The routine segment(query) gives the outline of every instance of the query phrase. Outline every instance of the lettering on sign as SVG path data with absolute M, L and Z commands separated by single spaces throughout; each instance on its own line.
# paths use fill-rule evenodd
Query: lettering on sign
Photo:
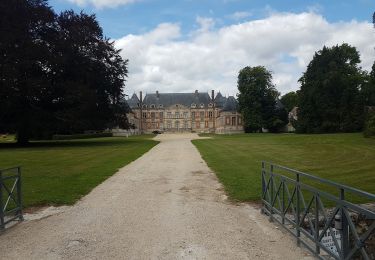
M 339 256 L 339 254 L 334 241 L 333 238 L 334 235 L 336 239 L 340 250 L 341 242 L 341 236 L 340 231 L 334 228 L 332 228 L 332 233 L 330 229 L 327 230 L 323 236 L 321 242 L 329 251 L 338 256 Z M 319 233 L 321 234 L 321 230 Z

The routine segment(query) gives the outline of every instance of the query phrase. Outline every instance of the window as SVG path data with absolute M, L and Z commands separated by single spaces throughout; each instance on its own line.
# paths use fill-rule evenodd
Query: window
M 212 118 L 213 116 L 213 112 L 211 111 L 209 111 L 209 118 Z
M 230 118 L 228 115 L 226 118 L 226 122 L 225 120 L 226 124 L 226 125 L 230 125 Z
M 192 108 L 196 108 L 196 104 L 194 103 L 192 103 L 191 106 Z
M 167 118 L 172 118 L 172 113 L 171 112 L 167 112 Z
M 168 129 L 172 128 L 172 125 L 170 120 L 168 121 L 167 122 L 167 127 Z
M 232 125 L 236 125 L 236 117 L 232 117 Z
M 147 105 L 145 104 L 141 107 L 146 108 L 147 108 Z
M 163 119 L 163 112 L 160 112 L 159 115 L 160 119 Z
M 179 129 L 180 123 L 179 125 L 180 122 L 179 121 L 175 121 L 175 128 Z
M 195 122 L 192 122 L 191 125 L 192 128 L 195 128 Z
M 142 118 L 147 118 L 147 113 L 145 112 L 142 113 Z
M 204 111 L 201 111 L 200 114 L 200 118 L 202 122 L 204 119 Z
M 151 104 L 150 108 L 154 109 L 155 107 L 155 105 L 153 104 Z
M 161 104 L 159 104 L 159 108 L 163 108 L 163 105 Z
M 202 102 L 200 105 L 201 108 L 204 108 L 204 104 Z
M 210 104 L 208 105 L 210 108 L 214 106 L 213 105 L 212 103 L 208 103 Z
M 191 117 L 193 121 L 195 118 L 195 112 L 191 112 Z
M 151 112 L 151 118 L 154 119 L 155 119 L 155 112 Z
M 175 118 L 180 118 L 180 113 L 179 112 L 175 112 Z
M 183 112 L 183 118 L 188 118 L 188 112 Z
M 185 120 L 184 123 L 184 128 L 187 129 L 188 129 L 188 121 Z

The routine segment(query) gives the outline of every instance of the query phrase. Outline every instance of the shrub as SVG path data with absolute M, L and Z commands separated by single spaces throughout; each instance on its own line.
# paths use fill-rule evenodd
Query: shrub
M 371 112 L 373 113 L 370 113 L 367 120 L 366 119 L 364 134 L 365 137 L 375 137 L 375 112 Z

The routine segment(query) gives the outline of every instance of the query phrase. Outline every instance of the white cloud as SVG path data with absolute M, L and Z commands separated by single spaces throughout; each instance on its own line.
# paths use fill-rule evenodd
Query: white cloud
M 138 0 L 67 0 L 69 1 L 76 4 L 80 6 L 84 6 L 91 5 L 99 9 L 107 7 L 116 7 L 122 5 L 130 4 L 136 2 L 140 1 Z
M 230 18 L 234 20 L 242 20 L 242 19 L 250 17 L 253 14 L 250 12 L 243 11 L 241 12 L 236 12 L 228 16 Z
M 116 47 L 121 48 L 123 57 L 129 59 L 129 76 L 126 88 L 127 93 L 137 92 L 141 90 L 148 92 L 191 92 L 197 89 L 201 91 L 220 90 L 223 94 L 237 94 L 237 76 L 240 69 L 246 66 L 253 66 L 262 65 L 271 70 L 278 90 L 284 93 L 299 88 L 298 80 L 315 53 L 325 45 L 330 46 L 346 42 L 356 47 L 360 52 L 362 61 L 361 66 L 366 69 L 370 68 L 375 59 L 374 47 L 375 43 L 375 31 L 369 22 L 348 21 L 350 22 L 330 23 L 321 15 L 314 13 L 273 13 L 268 18 L 223 27 L 218 29 L 213 29 L 214 21 L 209 18 L 197 18 L 198 29 L 186 35 L 181 35 L 179 24 L 161 24 L 150 32 L 140 35 L 127 35 L 116 41 Z

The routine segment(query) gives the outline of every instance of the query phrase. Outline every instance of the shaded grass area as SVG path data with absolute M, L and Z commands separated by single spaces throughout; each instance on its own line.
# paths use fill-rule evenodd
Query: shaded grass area
M 146 136 L 136 136 L 127 138 L 123 137 L 113 137 L 78 140 L 32 142 L 26 147 L 19 147 L 14 143 L 0 143 L 0 169 L 18 166 L 22 166 L 23 198 L 25 206 L 72 204 L 99 184 L 112 175 L 120 168 L 135 160 L 158 143 L 157 141 L 151 140 L 152 135 Z
M 196 146 L 211 169 L 215 171 L 232 199 L 243 201 L 260 200 L 261 188 L 261 160 L 269 161 L 337 182 L 370 192 L 375 194 L 375 140 L 363 137 L 362 133 L 352 134 L 297 135 L 293 134 L 262 134 L 222 135 L 210 135 L 212 139 L 193 140 L 193 144 Z M 322 185 L 321 189 L 329 191 L 330 187 Z

